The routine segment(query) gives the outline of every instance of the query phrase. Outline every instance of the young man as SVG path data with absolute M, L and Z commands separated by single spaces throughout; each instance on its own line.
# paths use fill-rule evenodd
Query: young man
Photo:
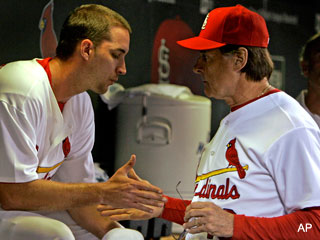
M 298 101 L 306 110 L 313 118 L 320 127 L 320 33 L 317 33 L 310 38 L 303 47 L 301 51 L 300 58 L 300 64 L 302 72 L 308 81 L 308 85 L 307 89 L 302 90 L 297 98 Z
M 142 235 L 136 231 L 124 229 L 120 224 L 100 216 L 95 207 L 101 202 L 118 207 L 134 207 L 146 211 L 152 210 L 146 205 L 163 206 L 163 200 L 160 189 L 139 178 L 134 172 L 135 156 L 133 155 L 127 164 L 120 168 L 106 183 L 95 183 L 94 168 L 91 152 L 94 141 L 94 121 L 92 105 L 86 90 L 91 90 L 99 94 L 105 93 L 110 85 L 117 81 L 119 76 L 126 74 L 125 57 L 129 50 L 130 35 L 131 29 L 127 21 L 117 13 L 103 6 L 91 4 L 78 7 L 70 14 L 63 25 L 57 50 L 57 56 L 53 58 L 19 61 L 7 64 L 0 69 L 0 207 L 0 239 L 102 239 L 143 239 Z
M 200 51 L 200 55 L 194 67 L 194 72 L 202 76 L 206 96 L 224 100 L 230 107 L 230 113 L 222 120 L 219 128 L 211 142 L 205 146 L 197 170 L 195 192 L 192 202 L 168 197 L 168 201 L 163 208 L 158 208 L 152 215 L 136 210 L 111 210 L 105 206 L 98 206 L 103 215 L 112 216 L 111 219 L 140 219 L 159 216 L 184 225 L 187 240 L 211 239 L 215 236 L 236 239 L 320 239 L 320 159 L 320 133 L 316 124 L 312 119 L 296 101 L 285 93 L 271 86 L 268 81 L 273 69 L 273 64 L 268 50 L 269 36 L 265 21 L 260 15 L 240 5 L 232 7 L 217 8 L 210 12 L 205 19 L 199 36 L 177 42 L 180 46 Z

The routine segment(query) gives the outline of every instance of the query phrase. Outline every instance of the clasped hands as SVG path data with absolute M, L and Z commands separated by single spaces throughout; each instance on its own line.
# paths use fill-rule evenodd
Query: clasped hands
M 128 174 L 130 178 L 145 184 L 143 186 L 138 184 L 140 190 L 131 189 L 133 196 L 123 191 L 124 198 L 127 195 L 131 197 L 121 201 L 127 204 L 122 204 L 130 207 L 125 207 L 115 204 L 108 205 L 102 204 L 98 205 L 97 209 L 102 216 L 106 216 L 110 218 L 110 220 L 116 221 L 129 220 L 145 220 L 161 216 L 166 200 L 162 195 L 162 192 L 159 188 L 155 187 L 146 181 L 139 178 L 132 168 Z M 213 236 L 224 237 L 232 237 L 233 233 L 233 229 L 234 215 L 222 209 L 218 206 L 211 202 L 193 202 L 186 208 L 183 227 L 191 234 L 206 232 Z M 135 161 L 135 156 L 133 155 L 129 162 L 134 158 L 133 161 Z M 118 170 L 122 171 L 122 167 Z M 115 176 L 115 174 L 109 181 Z
M 213 236 L 224 237 L 232 237 L 233 233 L 233 227 L 234 215 L 222 209 L 213 203 L 211 202 L 192 202 L 186 209 L 183 226 L 187 231 L 189 233 L 194 234 L 204 232 L 206 232 Z M 152 207 L 154 211 L 152 212 L 148 212 L 142 211 L 138 209 L 116 209 L 110 206 L 104 205 L 99 205 L 97 209 L 102 216 L 108 216 L 112 220 L 116 221 L 129 220 L 145 220 L 156 217 L 160 216 L 164 208 L 165 207 Z

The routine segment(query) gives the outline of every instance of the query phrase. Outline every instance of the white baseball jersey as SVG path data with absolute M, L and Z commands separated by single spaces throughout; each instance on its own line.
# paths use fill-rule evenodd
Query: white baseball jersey
M 91 153 L 94 141 L 94 122 L 93 111 L 90 98 L 87 93 L 82 93 L 71 98 L 67 101 L 62 114 L 59 108 L 57 101 L 51 88 L 47 74 L 44 68 L 35 59 L 28 61 L 21 61 L 10 63 L 0 69 L 0 182 L 26 182 L 38 179 L 52 179 L 64 182 L 94 182 L 94 166 Z M 61 143 L 68 137 L 71 147 L 69 154 L 65 157 Z
M 306 105 L 305 102 L 305 96 L 307 95 L 308 91 L 307 89 L 303 90 L 302 90 L 296 99 L 300 104 L 311 116 L 316 122 L 320 128 L 320 116 L 316 114 L 310 112 L 310 111 Z
M 215 136 L 205 148 L 199 163 L 197 171 L 195 193 L 193 201 L 210 201 L 225 209 L 230 210 L 237 214 L 243 214 L 247 216 L 270 217 L 279 216 L 290 213 L 296 210 L 314 206 L 320 206 L 320 132 L 315 122 L 295 100 L 283 92 L 277 92 L 261 98 L 230 113 L 221 121 L 220 126 Z M 207 233 L 194 235 L 188 234 L 187 239 L 207 239 Z

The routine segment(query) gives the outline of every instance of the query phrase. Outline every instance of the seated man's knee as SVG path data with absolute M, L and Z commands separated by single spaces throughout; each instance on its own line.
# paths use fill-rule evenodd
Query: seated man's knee
M 56 220 L 44 217 L 34 216 L 19 216 L 2 220 L 0 226 L 0 234 L 1 238 L 6 237 L 3 239 L 13 240 L 32 239 L 53 240 L 51 239 L 66 240 L 75 240 L 74 236 L 68 226 L 61 222 Z
M 139 232 L 135 230 L 131 229 L 121 228 L 115 228 L 111 230 L 101 239 L 104 240 L 116 240 L 120 239 L 133 240 L 144 240 L 144 239 L 143 235 Z

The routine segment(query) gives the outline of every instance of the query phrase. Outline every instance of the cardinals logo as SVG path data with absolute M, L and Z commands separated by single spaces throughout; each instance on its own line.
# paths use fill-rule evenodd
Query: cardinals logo
M 242 166 L 240 163 L 238 153 L 236 147 L 236 138 L 235 138 L 228 142 L 227 147 L 225 154 L 225 158 L 229 163 L 227 167 L 225 167 L 225 160 L 220 157 L 220 152 L 223 156 L 223 148 L 219 153 L 217 160 L 212 157 L 210 159 L 212 163 L 220 159 L 218 166 L 223 164 L 224 167 L 219 169 L 215 168 L 211 171 L 206 171 L 206 169 L 201 170 L 202 174 L 197 176 L 195 182 L 195 192 L 194 196 L 201 198 L 214 199 L 230 199 L 234 200 L 240 198 L 240 194 L 235 183 L 238 182 L 229 177 L 228 175 L 225 179 L 225 183 L 221 182 L 222 178 L 216 180 L 212 178 L 223 174 L 227 174 L 231 172 L 237 172 L 240 179 L 246 178 L 246 172 L 249 168 L 249 165 Z M 210 156 L 212 156 L 215 154 L 212 150 Z
M 226 167 L 218 169 L 215 169 L 211 171 L 196 176 L 196 178 L 195 182 L 197 183 L 202 180 L 205 180 L 214 176 L 219 176 L 217 175 L 225 174 L 231 172 L 237 172 L 239 176 L 240 180 L 241 179 L 245 178 L 246 174 L 246 172 L 249 168 L 249 166 L 248 165 L 242 166 L 240 163 L 237 150 L 235 146 L 236 140 L 236 138 L 233 138 L 227 145 L 226 144 L 227 148 L 225 155 L 226 159 L 229 163 L 230 164 Z M 214 153 L 213 151 L 210 153 Z M 205 148 L 204 151 L 206 151 Z
M 225 153 L 225 155 L 227 160 L 229 163 L 228 168 L 232 166 L 236 167 L 236 169 L 238 173 L 240 179 L 243 179 L 246 175 L 246 173 L 239 160 L 238 153 L 235 147 L 236 139 L 237 138 L 233 138 L 227 145 L 226 155 Z

